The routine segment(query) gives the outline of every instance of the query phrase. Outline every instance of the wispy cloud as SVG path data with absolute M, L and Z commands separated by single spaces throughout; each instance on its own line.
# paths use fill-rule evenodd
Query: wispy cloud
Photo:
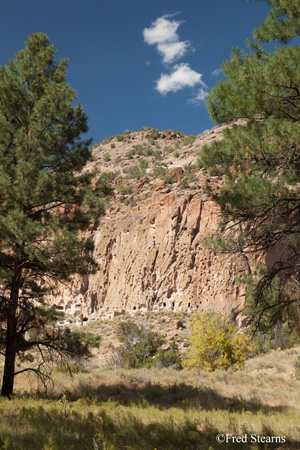
M 190 68 L 189 64 L 183 63 L 174 66 L 173 71 L 169 74 L 161 74 L 160 79 L 156 83 L 156 88 L 163 96 L 170 92 L 175 92 L 184 88 L 189 87 L 193 87 L 199 84 L 204 93 L 205 89 L 207 92 L 207 88 L 205 84 L 202 80 L 202 74 L 198 73 Z
M 200 89 L 199 88 L 194 98 L 188 101 L 193 104 L 198 104 L 206 101 L 207 97 L 209 96 L 209 92 L 207 86 L 202 87 Z
M 221 68 L 218 68 L 214 70 L 211 74 L 212 76 L 217 77 L 221 75 L 222 73 L 223 75 L 223 72 Z
M 178 28 L 182 22 L 170 19 L 173 15 L 168 14 L 158 18 L 152 23 L 150 28 L 145 28 L 143 31 L 144 41 L 150 45 L 156 45 L 158 51 L 162 57 L 162 61 L 167 64 L 172 63 L 181 58 L 186 54 L 188 50 L 192 48 L 190 41 L 181 41 L 177 32 Z

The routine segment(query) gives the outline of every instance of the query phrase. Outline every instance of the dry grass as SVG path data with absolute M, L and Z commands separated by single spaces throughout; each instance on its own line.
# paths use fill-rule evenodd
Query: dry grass
M 194 371 L 165 369 L 114 370 L 93 370 L 87 373 L 79 373 L 72 377 L 59 373 L 54 373 L 54 386 L 46 391 L 37 391 L 36 379 L 21 376 L 16 379 L 16 398 L 12 401 L 4 400 L 0 401 L 1 422 L 0 427 L 0 448 L 43 450 L 67 449 L 146 450 L 209 450 L 242 448 L 246 450 L 271 449 L 300 449 L 300 382 L 293 377 L 293 364 L 300 351 L 298 347 L 290 350 L 272 352 L 249 360 L 244 370 L 208 373 Z M 218 444 L 215 437 L 219 433 L 240 435 L 256 433 L 265 436 L 284 436 L 290 442 L 286 445 L 280 444 L 256 444 L 249 442 L 242 444 Z M 9 439 L 6 447 L 5 438 Z
M 212 373 L 197 371 L 161 369 L 110 370 L 103 368 L 109 357 L 109 351 L 104 352 L 105 347 L 116 339 L 115 332 L 120 320 L 132 320 L 132 316 L 120 316 L 111 321 L 99 321 L 88 325 L 86 330 L 104 337 L 101 347 L 102 353 L 97 353 L 84 372 L 77 373 L 73 377 L 57 372 L 52 373 L 54 384 L 45 391 L 34 376 L 22 374 L 16 378 L 15 397 L 12 401 L 0 398 L 0 450 L 50 450 L 67 449 L 90 450 L 228 450 L 240 448 L 247 450 L 290 449 L 300 449 L 300 382 L 294 378 L 294 363 L 300 352 L 300 346 L 287 350 L 275 351 L 249 359 L 243 371 L 216 371 Z M 154 314 L 136 314 L 133 319 L 141 325 L 168 335 L 176 333 L 173 338 L 179 342 L 187 341 L 189 332 L 188 325 L 189 317 L 181 313 L 162 312 Z M 215 437 L 220 433 L 228 433 L 235 436 L 255 433 L 264 436 L 284 436 L 289 444 L 256 444 L 249 441 L 243 444 L 218 444 Z M 183 321 L 183 329 L 177 330 L 176 325 L 178 320 Z

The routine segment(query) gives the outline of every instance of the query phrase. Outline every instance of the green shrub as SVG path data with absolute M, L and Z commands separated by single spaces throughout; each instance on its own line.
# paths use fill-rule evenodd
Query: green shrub
M 185 136 L 182 140 L 182 144 L 184 145 L 188 145 L 191 144 L 196 140 L 196 136 L 194 135 L 189 135 Z
M 143 145 L 139 144 L 134 144 L 136 145 L 132 145 L 134 146 L 132 147 L 135 152 L 135 153 L 140 154 L 141 151 L 142 153 L 143 149 Z
M 189 164 L 184 166 L 184 170 L 190 173 L 192 170 L 197 168 L 197 165 L 195 164 Z
M 117 141 L 121 142 L 119 141 L 124 141 L 125 140 L 125 136 L 123 135 L 117 135 L 116 140 L 117 138 Z
M 296 379 L 299 380 L 300 380 L 300 356 L 298 356 L 294 363 L 294 370 L 295 368 L 294 374 Z
M 134 156 L 135 152 L 131 150 L 132 151 L 127 152 L 125 156 L 129 159 L 131 159 L 129 160 L 133 159 L 133 154 Z
M 139 161 L 139 163 L 141 168 L 144 174 L 145 171 L 148 167 L 148 162 L 146 160 L 142 159 Z
M 157 150 L 153 151 L 152 155 L 156 160 L 160 160 L 162 157 L 162 152 L 160 150 Z
M 123 195 L 132 194 L 132 187 L 130 186 L 119 185 L 117 188 L 117 189 L 119 193 L 119 194 Z
M 155 178 L 166 174 L 166 170 L 165 168 L 161 166 L 158 166 L 154 168 L 152 172 L 152 176 L 155 177 Z
M 189 181 L 187 177 L 185 177 L 181 179 L 179 183 L 179 186 L 183 189 L 187 189 L 189 186 Z
M 126 198 L 124 201 L 124 205 L 127 206 L 132 206 L 132 207 L 137 205 L 137 203 L 135 199 L 131 197 L 130 198 Z
M 191 346 L 191 354 L 183 364 L 189 368 L 193 368 L 198 367 L 207 371 L 213 371 L 217 369 L 223 369 L 227 370 L 229 367 L 240 368 L 244 365 L 245 361 L 250 354 L 251 348 L 249 338 L 244 334 L 239 333 L 238 329 L 234 323 L 228 321 L 226 315 L 209 311 L 202 314 L 195 313 L 192 320 L 192 328 L 190 340 Z
M 42 450 L 59 450 L 59 448 L 52 434 L 51 433 L 47 440 L 46 444 L 43 446 Z
M 73 362 L 69 364 L 64 364 L 56 366 L 54 370 L 55 370 L 55 372 L 73 375 L 74 374 L 83 373 L 87 373 L 87 370 L 82 366 L 76 363 Z
M 109 153 L 105 153 L 103 156 L 104 163 L 105 162 L 109 162 L 111 158 Z
M 111 172 L 103 172 L 100 177 L 99 179 L 108 183 L 110 182 L 110 183 L 115 179 L 116 175 L 114 172 L 110 171 Z
M 115 178 L 115 173 L 113 172 L 103 172 L 100 176 L 97 182 L 97 188 L 99 188 L 104 196 L 108 196 L 112 195 L 114 190 L 112 186 L 111 185 L 112 182 Z
M 143 151 L 143 155 L 146 156 L 153 156 L 154 152 L 154 150 L 150 147 L 145 147 Z
M 154 363 L 157 368 L 161 368 L 170 367 L 177 369 L 177 370 L 182 369 L 182 361 L 179 352 L 178 346 L 175 341 L 173 341 L 170 346 L 170 350 L 164 351 L 161 347 L 159 350 L 156 356 L 155 355 Z
M 166 175 L 162 177 L 162 178 L 166 185 L 167 184 L 172 184 L 176 182 L 176 178 L 172 176 Z
M 111 143 L 110 145 L 111 149 L 115 148 L 116 146 L 116 144 L 115 143 Z
M 133 179 L 137 178 L 138 179 L 142 176 L 142 172 L 139 170 L 138 166 L 134 165 L 127 168 L 124 168 L 123 171 L 126 175 L 127 174 L 128 179 Z
M 101 141 L 100 142 L 99 144 L 95 144 L 95 145 L 94 147 L 100 144 L 107 144 L 112 140 L 114 139 L 114 136 L 109 136 L 111 137 L 107 137 Z
M 174 130 L 174 132 L 177 136 L 182 137 L 186 136 L 184 134 L 184 133 L 178 130 Z
M 151 137 L 147 137 L 148 141 L 151 145 L 155 145 L 155 140 Z
M 165 341 L 164 337 L 157 333 L 145 330 L 132 321 L 125 322 L 124 321 L 119 323 L 117 334 L 119 341 L 122 344 L 117 348 L 113 348 L 114 354 L 114 360 L 117 365 L 126 369 L 144 367 L 150 368 L 154 363 L 154 357 L 161 346 Z
M 138 154 L 136 155 L 145 156 L 151 156 L 154 154 L 154 150 L 150 147 L 146 147 L 140 144 L 135 144 L 137 145 L 133 145 L 132 150 L 127 153 L 126 156 L 130 159 L 132 159 L 133 155 Z
M 154 140 L 155 141 L 159 136 L 159 131 L 156 129 L 154 127 L 147 137 L 148 140 L 150 141 Z

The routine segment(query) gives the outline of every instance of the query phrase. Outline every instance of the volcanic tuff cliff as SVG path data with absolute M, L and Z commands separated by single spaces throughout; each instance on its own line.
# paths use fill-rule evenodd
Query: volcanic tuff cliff
M 75 276 L 69 286 L 60 286 L 53 300 L 57 308 L 65 311 L 74 323 L 101 318 L 111 318 L 116 315 L 141 310 L 167 309 L 189 311 L 197 309 L 211 309 L 236 314 L 240 311 L 244 300 L 244 289 L 235 283 L 237 276 L 247 270 L 247 261 L 241 257 L 216 254 L 206 249 L 201 240 L 206 236 L 217 231 L 219 209 L 207 192 L 208 185 L 217 190 L 222 180 L 217 177 L 207 177 L 194 166 L 202 146 L 222 137 L 222 126 L 197 137 L 185 136 L 179 132 L 145 129 L 138 132 L 125 132 L 120 136 L 107 139 L 93 148 L 93 160 L 84 170 L 98 170 L 98 176 L 104 173 L 113 180 L 114 193 L 109 202 L 106 213 L 95 230 L 91 230 L 95 244 L 94 256 L 99 266 L 95 274 L 83 277 Z

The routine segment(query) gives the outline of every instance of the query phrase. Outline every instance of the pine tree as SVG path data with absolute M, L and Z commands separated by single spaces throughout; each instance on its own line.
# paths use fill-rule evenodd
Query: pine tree
M 203 149 L 199 162 L 200 166 L 208 169 L 212 175 L 225 175 L 225 185 L 213 196 L 221 206 L 223 214 L 222 225 L 224 239 L 216 237 L 212 240 L 215 247 L 225 252 L 241 252 L 245 255 L 258 252 L 266 256 L 266 268 L 258 279 L 257 272 L 253 275 L 257 282 L 250 295 L 252 312 L 259 322 L 264 312 L 268 310 L 271 327 L 293 303 L 298 308 L 300 273 L 300 91 L 300 0 L 266 0 L 271 6 L 271 11 L 263 23 L 254 31 L 254 39 L 248 40 L 248 51 L 244 52 L 238 48 L 233 49 L 231 59 L 223 64 L 223 71 L 228 80 L 219 82 L 212 90 L 208 100 L 208 109 L 214 122 L 229 125 L 223 134 L 223 140 Z M 278 40 L 280 44 L 271 52 L 262 47 L 262 42 Z
M 34 347 L 38 349 L 41 359 L 46 358 L 42 350 L 58 351 L 60 355 L 78 355 L 88 350 L 87 342 L 82 344 L 78 336 L 72 340 L 69 332 L 47 326 L 50 314 L 44 296 L 53 285 L 62 280 L 68 280 L 72 273 L 88 273 L 96 268 L 92 258 L 92 242 L 84 234 L 92 220 L 104 212 L 104 200 L 91 186 L 91 175 L 80 173 L 90 156 L 89 140 L 81 139 L 81 134 L 88 132 L 87 119 L 81 105 L 72 106 L 77 94 L 65 81 L 67 60 L 55 61 L 55 49 L 45 34 L 35 33 L 26 40 L 24 49 L 20 51 L 0 69 L 0 278 L 1 294 L 0 317 L 2 325 L 0 332 L 0 349 L 5 358 L 2 392 L 2 396 L 12 396 L 15 372 L 16 356 L 24 356 L 26 352 Z M 36 372 L 41 373 L 37 367 Z

